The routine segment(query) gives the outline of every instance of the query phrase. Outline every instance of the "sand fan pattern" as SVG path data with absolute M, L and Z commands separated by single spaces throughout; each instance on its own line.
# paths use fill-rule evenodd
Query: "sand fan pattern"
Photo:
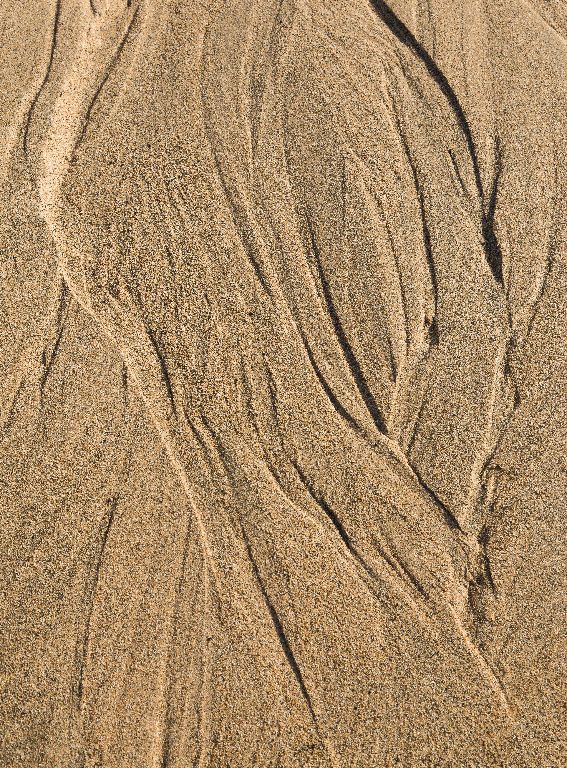
M 0 4 L 1 102 L 0 493 L 4 519 L 0 539 L 0 768 L 288 768 L 561 766 L 562 655 L 567 429 L 567 290 L 566 195 L 567 15 L 562 0 L 221 0 L 29 0 Z

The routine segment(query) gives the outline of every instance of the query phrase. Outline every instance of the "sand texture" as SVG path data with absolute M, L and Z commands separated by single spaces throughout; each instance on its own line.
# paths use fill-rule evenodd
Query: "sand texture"
M 567 444 L 567 5 L 565 0 L 75 0 L 0 0 L 0 768 L 560 768 L 564 763 Z

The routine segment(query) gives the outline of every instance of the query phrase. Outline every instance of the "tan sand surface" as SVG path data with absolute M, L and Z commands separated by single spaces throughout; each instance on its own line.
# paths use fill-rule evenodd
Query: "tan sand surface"
M 0 768 L 559 768 L 565 764 L 565 531 L 567 485 L 567 4 L 562 0 L 25 0 L 0 0 Z

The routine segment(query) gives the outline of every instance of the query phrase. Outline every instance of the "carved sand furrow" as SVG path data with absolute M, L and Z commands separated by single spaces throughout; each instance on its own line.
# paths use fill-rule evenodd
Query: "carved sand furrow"
M 10 29 L 28 30 L 37 43 L 0 108 L 2 138 L 0 343 L 1 400 L 0 499 L 6 514 L 0 537 L 2 667 L 7 693 L 0 706 L 3 766 L 110 768 L 338 767 L 559 765 L 559 621 L 565 475 L 565 173 L 565 49 L 559 5 L 534 2 L 258 0 L 188 3 L 177 0 L 45 0 L 40 10 L 0 11 L 0 40 L 7 39 L 6 73 L 18 58 Z

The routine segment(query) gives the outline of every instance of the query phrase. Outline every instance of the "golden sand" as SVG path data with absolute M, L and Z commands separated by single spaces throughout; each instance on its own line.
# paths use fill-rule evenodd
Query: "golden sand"
M 562 757 L 567 411 L 567 5 L 562 0 L 151 0 L 4 0 L 0 4 L 0 504 L 0 767 L 13 768 L 561 768 Z

